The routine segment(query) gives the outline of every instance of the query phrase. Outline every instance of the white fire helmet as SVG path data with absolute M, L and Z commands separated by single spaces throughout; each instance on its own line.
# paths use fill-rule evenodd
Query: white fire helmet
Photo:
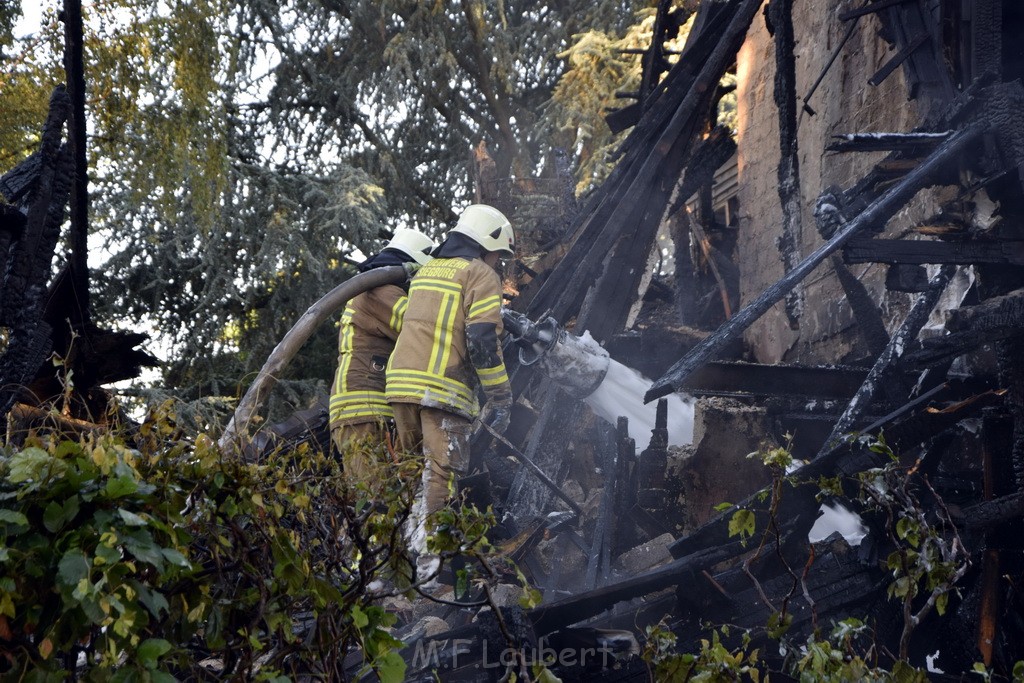
M 503 214 L 492 206 L 480 204 L 469 205 L 462 213 L 456 225 L 451 232 L 464 234 L 482 246 L 485 250 L 499 252 L 508 257 L 514 256 L 515 238 L 511 224 Z
M 432 257 L 430 253 L 436 245 L 433 240 L 419 231 L 409 228 L 400 228 L 395 231 L 394 235 L 385 248 L 395 249 L 404 253 L 412 258 L 421 265 L 428 263 Z

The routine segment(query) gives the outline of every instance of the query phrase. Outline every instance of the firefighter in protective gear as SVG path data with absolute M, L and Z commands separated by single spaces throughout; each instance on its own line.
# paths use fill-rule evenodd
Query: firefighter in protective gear
M 350 299 L 344 310 L 340 324 L 338 364 L 332 386 L 329 408 L 331 436 L 336 451 L 344 456 L 343 466 L 353 481 L 365 481 L 369 474 L 369 454 L 375 445 L 382 444 L 393 425 L 394 413 L 385 398 L 385 369 L 402 327 L 403 316 L 408 300 L 405 288 L 390 283 L 373 289 Z M 382 251 L 359 265 L 360 272 L 413 262 L 423 265 L 431 260 L 429 253 L 436 245 L 429 237 L 413 229 L 400 228 Z M 370 448 L 354 447 L 357 441 L 364 441 Z
M 514 256 L 514 233 L 508 220 L 498 209 L 485 205 L 468 206 L 442 244 L 433 253 L 435 259 L 419 270 L 411 282 L 402 331 L 388 366 L 386 395 L 393 408 L 401 447 L 424 455 L 423 508 L 419 514 L 421 521 L 444 506 L 449 494 L 449 480 L 464 473 L 469 461 L 468 445 L 472 422 L 478 416 L 499 431 L 507 427 L 513 398 L 501 352 L 502 316 L 502 284 L 496 269 L 501 258 Z M 487 399 L 481 412 L 476 395 L 479 386 Z M 421 544 L 426 530 L 421 526 L 419 540 L 414 539 L 414 547 Z

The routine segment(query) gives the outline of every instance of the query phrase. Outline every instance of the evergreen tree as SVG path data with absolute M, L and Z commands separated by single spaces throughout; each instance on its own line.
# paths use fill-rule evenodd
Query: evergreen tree
M 135 327 L 148 321 L 167 348 L 166 386 L 193 397 L 234 394 L 243 389 L 279 339 L 311 302 L 354 272 L 350 264 L 378 248 L 398 224 L 440 234 L 470 199 L 469 149 L 485 140 L 502 176 L 530 177 L 541 173 L 556 145 L 570 149 L 581 171 L 581 188 L 599 181 L 612 142 L 600 117 L 616 91 L 638 73 L 639 57 L 617 52 L 625 47 L 646 46 L 636 23 L 650 20 L 640 0 L 485 1 L 337 0 L 109 0 L 87 5 L 87 80 L 91 125 L 94 249 L 105 244 L 107 263 L 92 277 L 99 317 Z M 31 150 L 51 86 L 60 81 L 61 27 L 54 12 L 44 14 L 44 28 L 26 44 L 12 41 L 9 30 L 18 8 L 8 0 L 0 5 L 0 47 L 5 63 L 0 91 L 0 163 L 5 170 Z M 334 330 L 325 328 L 292 370 L 292 379 L 328 381 L 334 366 Z

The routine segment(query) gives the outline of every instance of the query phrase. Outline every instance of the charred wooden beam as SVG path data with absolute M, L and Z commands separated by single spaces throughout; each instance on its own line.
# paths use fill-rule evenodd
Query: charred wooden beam
M 954 266 L 944 266 L 932 279 L 926 292 L 922 293 L 903 322 L 873 366 L 864 383 L 835 424 L 831 434 L 819 452 L 819 457 L 832 448 L 841 437 L 852 429 L 885 383 L 908 345 L 915 339 L 955 271 Z
M 863 152 L 896 151 L 917 152 L 929 149 L 940 143 L 949 136 L 950 132 L 934 133 L 870 133 L 834 135 L 837 141 L 826 146 L 826 151 L 843 152 Z
M 832 266 L 843 289 L 856 321 L 858 332 L 872 356 L 876 357 L 882 353 L 889 341 L 889 336 L 887 331 L 878 306 L 863 284 L 846 266 L 838 255 L 832 254 L 831 259 Z
M 74 164 L 73 180 L 71 186 L 70 205 L 71 249 L 70 260 L 73 283 L 72 292 L 76 300 L 71 319 L 72 326 L 81 332 L 89 321 L 88 243 L 88 180 L 86 100 L 83 53 L 84 49 L 83 22 L 81 0 L 64 0 L 62 17 L 65 27 L 64 63 L 70 107 L 68 122 L 68 142 Z
M 25 314 L 28 304 L 26 297 L 32 284 L 42 286 L 49 274 L 49 267 L 59 234 L 60 224 L 63 220 L 69 188 L 70 160 L 66 148 L 61 147 L 62 129 L 67 117 L 70 104 L 64 86 L 57 86 L 51 96 L 49 113 L 44 128 L 40 145 L 38 174 L 32 183 L 35 190 L 24 197 L 28 210 L 24 234 L 11 257 L 5 275 L 0 323 L 14 328 L 13 319 Z
M 849 547 L 844 540 L 815 544 L 814 561 L 802 582 L 779 567 L 773 572 L 753 571 L 760 585 L 754 586 L 749 576 L 742 576 L 740 570 L 733 570 L 734 578 L 731 582 L 722 577 L 723 586 L 728 590 L 734 586 L 744 588 L 732 594 L 735 610 L 715 620 L 755 629 L 768 623 L 771 613 L 778 612 L 784 601 L 789 604 L 787 612 L 792 618 L 788 633 L 793 634 L 810 632 L 820 624 L 829 624 L 854 614 L 863 614 L 871 604 L 887 600 L 884 588 L 890 582 L 886 572 L 877 565 L 860 561 L 857 549 Z M 797 566 L 794 571 L 801 572 L 804 566 Z M 762 597 L 767 597 L 770 602 L 765 604 Z
M 1004 3 L 1000 0 L 976 0 L 969 4 L 971 52 L 970 57 L 970 77 L 976 78 L 986 74 L 1001 75 L 1002 69 L 1003 38 L 1002 29 Z
M 665 105 L 668 98 L 662 96 L 666 93 L 688 88 L 688 84 L 695 76 L 717 45 L 722 33 L 729 23 L 735 10 L 736 2 L 732 0 L 716 0 L 711 2 L 705 2 L 700 5 L 682 54 L 663 81 L 656 86 L 654 93 L 648 100 L 650 109 L 656 109 Z M 646 108 L 639 103 L 635 103 L 626 107 L 610 112 L 604 119 L 613 133 L 619 133 L 634 125 L 641 129 L 648 128 L 641 117 Z M 622 148 L 628 147 L 633 144 L 627 141 Z
M 805 95 L 801 98 L 802 102 L 802 110 L 810 116 L 816 115 L 815 110 L 810 106 L 809 101 L 846 45 L 855 32 L 857 27 L 857 23 L 853 21 L 848 27 L 843 36 L 833 50 L 818 76 Z
M 914 170 L 853 219 L 848 222 L 828 241 L 803 260 L 797 267 L 770 287 L 711 335 L 691 350 L 654 384 L 643 399 L 648 402 L 672 392 L 696 369 L 710 360 L 723 348 L 739 336 L 832 253 L 842 247 L 861 231 L 884 223 L 922 188 L 930 182 L 933 174 L 944 169 L 949 162 L 956 159 L 986 131 L 987 123 L 977 122 L 969 125 L 949 138 Z
M 615 542 L 619 510 L 616 504 L 623 484 L 622 475 L 627 457 L 632 458 L 634 454 L 628 451 L 633 442 L 628 436 L 628 424 L 624 418 L 619 418 L 612 443 L 607 444 L 604 460 L 605 481 L 601 500 L 584 578 L 584 587 L 589 590 L 605 582 L 610 574 L 611 555 Z
M 996 641 L 997 625 L 1001 594 L 999 583 L 1000 552 L 995 529 L 987 529 L 985 535 L 985 550 L 982 557 L 982 575 L 980 584 L 981 602 L 979 607 L 977 645 L 986 666 L 991 665 L 994 645 Z M 996 497 L 999 485 L 997 481 L 1004 473 L 1001 461 L 1006 459 L 1000 456 L 1011 451 L 1005 448 L 1007 432 L 1000 420 L 989 414 L 982 420 L 982 449 L 983 501 L 990 502 Z
M 1024 351 L 1024 343 L 1019 335 L 1015 335 L 1000 343 L 997 347 L 1000 381 L 1008 390 L 1009 397 L 1008 406 L 1013 419 L 1013 433 L 1011 449 L 1012 476 L 1017 490 L 1024 490 L 1024 369 L 1020 361 Z
M 1017 328 L 1024 329 L 1024 289 L 1018 289 L 1003 295 L 990 298 L 979 304 L 972 306 L 966 306 L 951 312 L 947 321 L 947 329 L 954 332 L 962 331 L 967 332 L 981 332 L 1001 328 Z
M 38 184 L 38 180 L 42 172 L 43 160 L 41 153 L 36 151 L 12 169 L 3 174 L 0 178 L 0 192 L 9 204 L 23 205 L 29 203 L 25 200 Z
M 559 472 L 565 463 L 566 434 L 571 426 L 578 424 L 583 405 L 577 400 L 565 400 L 565 396 L 550 380 L 545 379 L 544 384 L 547 388 L 539 419 L 533 430 L 525 452 L 526 458 L 532 462 L 552 481 L 557 481 Z M 507 496 L 505 510 L 512 519 L 527 519 L 540 515 L 550 500 L 551 492 L 547 487 L 536 485 L 536 473 L 524 465 L 517 474 Z
M 485 424 L 484 428 L 507 449 L 512 456 L 531 473 L 553 494 L 559 498 L 578 516 L 582 514 L 580 507 L 567 495 L 557 485 L 541 468 L 526 455 L 500 434 Z
M 64 86 L 58 86 L 53 92 L 38 154 L 40 159 L 39 172 L 33 191 L 25 195 L 23 201 L 28 203 L 28 213 L 23 236 L 13 247 L 9 256 L 0 304 L 0 322 L 11 329 L 8 345 L 0 359 L 0 417 L 6 415 L 49 354 L 52 343 L 50 327 L 40 319 L 46 284 L 64 216 L 69 189 L 72 162 L 66 148 L 61 145 L 62 130 L 70 105 Z
M 566 256 L 552 271 L 530 304 L 527 314 L 537 315 L 548 312 L 559 320 L 568 320 L 582 304 L 583 297 L 611 249 L 627 226 L 631 230 L 653 209 L 646 203 L 665 161 L 680 139 L 694 139 L 706 112 L 706 104 L 713 95 L 715 85 L 733 60 L 760 5 L 760 0 L 732 0 L 713 5 L 728 18 L 728 26 L 709 52 L 698 74 L 692 64 L 679 68 L 676 78 L 666 78 L 677 84 L 673 90 L 665 89 L 625 144 L 624 149 L 637 149 L 618 165 L 605 185 L 608 189 L 595 197 L 584 211 L 585 219 L 576 231 L 575 243 Z M 602 315 L 602 325 L 611 329 L 622 324 L 623 320 L 608 320 Z M 643 269 L 635 268 L 634 278 L 638 284 Z
M 898 5 L 909 2 L 916 2 L 916 0 L 879 0 L 875 2 L 870 2 L 864 6 L 853 10 L 844 11 L 838 15 L 840 21 L 846 21 L 877 12 Z
M 930 411 L 924 408 L 930 402 L 955 395 L 964 388 L 957 383 L 949 382 L 935 388 L 866 427 L 864 432 L 873 434 L 884 428 L 887 442 L 896 450 L 924 442 L 966 418 L 1002 399 L 1000 392 L 986 392 L 939 411 Z M 798 481 L 815 481 L 821 476 L 850 476 L 883 463 L 885 458 L 853 442 L 834 449 L 800 467 L 792 476 Z M 676 540 L 668 547 L 675 557 L 685 557 L 702 549 L 726 542 L 729 538 L 728 527 L 731 509 L 715 517 L 691 533 Z M 820 503 L 811 487 L 798 487 L 787 491 L 775 513 L 775 518 L 806 526 L 805 534 L 816 517 Z M 767 504 L 762 494 L 756 493 L 737 505 L 755 514 L 757 528 L 764 528 L 768 521 Z
M 936 337 L 930 337 L 922 340 L 919 348 L 907 353 L 904 359 L 908 366 L 919 368 L 930 368 L 991 343 L 1004 341 L 1021 335 L 1021 329 L 1014 327 L 991 327 L 983 330 L 958 332 Z
M 701 550 L 689 556 L 623 581 L 590 591 L 547 605 L 543 605 L 527 612 L 527 617 L 533 622 L 535 632 L 540 636 L 592 617 L 612 608 L 616 603 L 649 594 L 662 589 L 693 581 L 696 574 L 745 551 L 744 547 L 737 541 Z
M 1012 494 L 979 503 L 962 509 L 955 516 L 956 521 L 960 522 L 969 530 L 985 530 L 993 528 L 1006 522 L 1017 520 L 1024 516 L 1024 490 Z
M 782 224 L 777 243 L 786 271 L 790 272 L 799 264 L 802 235 L 802 205 L 798 153 L 795 52 L 795 41 L 792 17 L 793 0 L 775 0 L 768 5 L 767 15 L 770 27 L 774 29 L 775 58 L 776 67 L 774 81 L 773 96 L 778 112 L 780 158 L 777 169 L 777 189 L 782 212 Z M 790 326 L 796 330 L 802 309 L 802 288 L 797 284 L 786 294 L 785 309 Z
M 892 61 L 904 64 L 911 98 L 916 97 L 922 86 L 939 101 L 950 101 L 958 94 L 942 53 L 941 42 L 941 28 L 932 12 L 919 2 L 907 2 L 889 7 L 879 14 L 887 35 L 892 36 L 893 42 L 899 49 L 898 55 Z M 898 65 L 890 63 L 876 75 L 880 83 L 888 73 L 884 73 L 887 67 Z
M 699 396 L 769 397 L 776 396 L 793 396 L 802 398 L 847 399 L 853 396 L 862 384 L 867 374 L 867 369 L 841 365 L 823 366 L 810 366 L 779 364 L 761 364 L 742 362 L 711 362 L 692 373 L 680 387 L 688 393 Z
M 12 242 L 17 242 L 24 233 L 26 222 L 26 217 L 18 207 L 7 204 L 0 204 L 0 263 L 6 263 Z
M 928 41 L 930 37 L 928 33 L 921 33 L 913 38 L 868 80 L 869 84 L 873 86 L 878 86 L 897 68 L 907 60 L 914 52 Z
M 887 239 L 854 239 L 842 250 L 845 263 L 934 264 L 971 264 L 986 263 L 1024 265 L 1024 240 L 954 242 L 950 241 Z

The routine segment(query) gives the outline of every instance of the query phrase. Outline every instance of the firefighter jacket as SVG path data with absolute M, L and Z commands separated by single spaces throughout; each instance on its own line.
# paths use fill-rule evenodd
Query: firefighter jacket
M 512 395 L 501 353 L 500 336 L 502 331 L 501 306 L 501 283 L 498 274 L 480 258 L 434 258 L 420 269 L 410 283 L 409 302 L 404 318 L 403 328 L 388 366 L 386 396 L 391 403 L 417 403 L 423 406 L 443 409 L 471 419 L 478 415 L 477 387 L 482 388 L 488 400 L 508 400 Z
M 393 419 L 393 412 L 385 397 L 385 374 L 387 363 L 402 327 L 403 315 L 408 302 L 405 291 L 397 285 L 383 285 L 350 299 L 343 312 L 339 334 L 339 359 L 330 397 L 329 412 L 331 428 L 355 424 Z

